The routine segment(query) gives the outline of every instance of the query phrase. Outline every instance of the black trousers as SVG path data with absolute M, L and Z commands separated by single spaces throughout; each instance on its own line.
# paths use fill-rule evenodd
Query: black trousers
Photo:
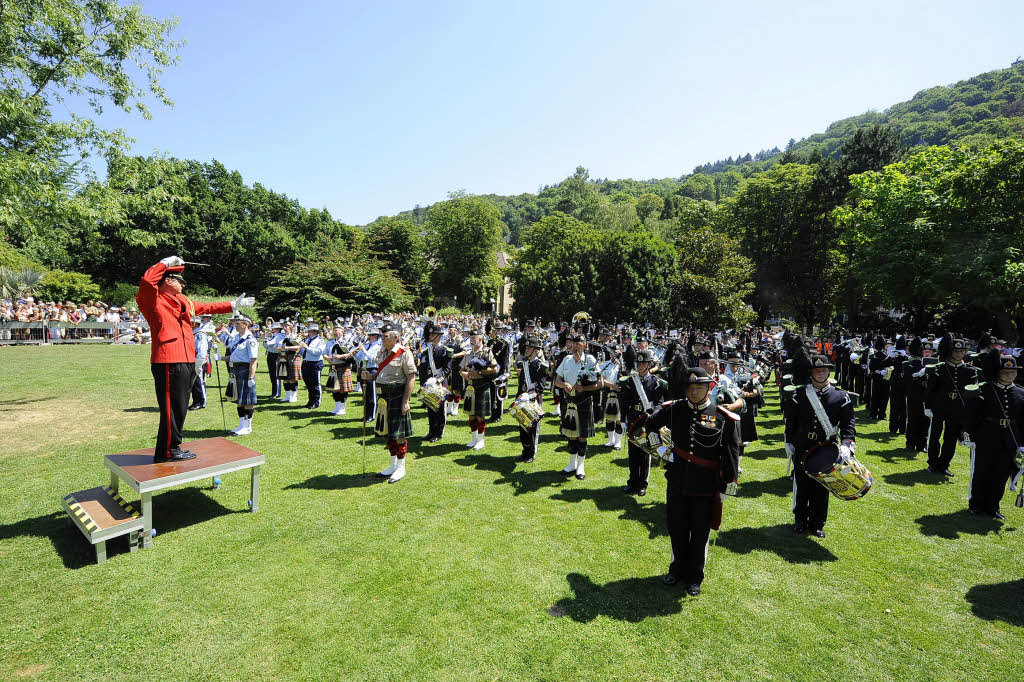
M 906 404 L 906 448 L 918 452 L 927 450 L 927 435 L 929 420 L 924 413 L 924 404 L 920 397 L 908 397 Z
M 627 481 L 627 486 L 634 490 L 647 489 L 649 482 L 649 477 L 651 461 L 651 456 L 631 441 L 628 441 L 627 451 L 628 453 L 628 459 L 629 477 Z
M 359 383 L 362 388 L 363 417 L 364 421 L 374 421 L 376 414 L 376 402 L 377 398 L 375 381 L 367 382 L 360 381 Z
M 519 435 L 522 448 L 522 455 L 535 457 L 539 439 L 539 433 L 540 419 L 529 429 L 519 428 Z
M 196 376 L 195 363 L 152 363 L 151 370 L 154 378 L 160 418 L 155 451 L 155 457 L 166 457 L 179 450 L 182 438 L 181 433 L 188 409 L 190 395 Z
M 319 406 L 321 398 L 321 389 L 320 382 L 323 365 L 323 361 L 304 361 L 301 365 L 301 374 L 308 393 L 308 406 Z
M 1004 494 L 1008 479 L 1016 469 L 1014 448 L 1001 447 L 978 441 L 972 462 L 969 501 L 969 507 L 974 510 L 992 514 L 999 511 L 1000 501 Z
M 931 469 L 944 470 L 948 468 L 954 456 L 957 443 L 963 430 L 960 420 L 958 416 L 943 416 L 936 413 L 932 420 L 930 437 L 928 443 L 928 464 Z
M 701 584 L 703 580 L 715 498 L 711 496 L 684 495 L 670 480 L 666 491 L 667 513 L 667 521 L 673 556 L 668 572 L 686 585 Z
M 278 353 L 267 352 L 267 365 L 272 388 L 271 398 L 275 398 L 280 397 L 281 385 L 277 371 L 277 366 L 279 357 Z
M 880 378 L 874 377 L 871 381 L 872 385 L 870 409 L 870 417 L 881 420 L 885 418 L 890 396 L 890 382 L 884 380 Z
M 827 519 L 830 492 L 822 485 L 807 474 L 802 463 L 794 458 L 793 481 L 794 485 L 793 498 L 793 511 L 796 523 L 802 523 L 811 531 L 823 529 Z
M 901 386 L 897 389 L 895 384 L 891 387 L 890 404 L 889 432 L 893 434 L 906 432 L 906 392 Z
M 428 424 L 429 426 L 427 436 L 428 439 L 435 436 L 439 438 L 443 437 L 444 431 L 446 424 L 446 415 L 444 409 L 444 404 L 442 403 L 439 409 L 435 410 L 427 408 Z

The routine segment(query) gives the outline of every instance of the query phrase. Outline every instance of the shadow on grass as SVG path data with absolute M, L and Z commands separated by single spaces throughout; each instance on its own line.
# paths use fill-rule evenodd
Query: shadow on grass
M 127 408 L 121 411 L 127 413 L 159 413 L 159 407 L 155 406 L 141 406 L 139 407 Z
M 556 617 L 567 616 L 576 622 L 588 623 L 600 616 L 635 623 L 651 617 L 662 617 L 678 613 L 682 610 L 681 602 L 686 592 L 679 586 L 667 587 L 662 584 L 662 576 L 616 580 L 603 585 L 596 585 L 588 576 L 577 573 L 570 573 L 565 577 L 575 596 L 562 599 L 548 609 L 548 614 Z
M 946 514 L 924 515 L 915 520 L 921 527 L 920 531 L 923 535 L 940 537 L 953 540 L 958 539 L 960 534 L 971 535 L 985 535 L 999 532 L 1003 527 L 1002 521 L 986 516 L 974 516 L 964 509 Z
M 639 523 L 647 529 L 650 538 L 667 535 L 665 502 L 640 503 L 641 498 L 625 493 L 618 485 L 599 489 L 581 488 L 566 488 L 551 496 L 553 499 L 576 503 L 591 500 L 599 511 L 620 511 L 619 518 Z
M 558 471 L 549 469 L 533 470 L 516 468 L 518 464 L 513 456 L 498 456 L 482 453 L 480 454 L 468 454 L 464 457 L 454 460 L 458 464 L 465 466 L 470 466 L 483 471 L 490 471 L 500 474 L 499 478 L 495 479 L 494 484 L 498 485 L 509 484 L 515 495 L 537 492 L 541 489 L 565 481 L 566 477 Z
M 0 541 L 16 537 L 40 537 L 49 539 L 66 567 L 72 569 L 78 569 L 95 563 L 95 550 L 78 529 L 68 521 L 67 514 L 61 510 L 50 514 L 22 520 L 10 524 L 0 525 Z M 198 489 L 191 488 L 172 491 L 153 497 L 154 526 L 160 536 L 219 516 L 246 511 L 228 509 Z M 129 552 L 127 537 L 123 536 L 107 541 L 107 558 Z M 137 503 L 132 502 L 133 506 L 138 507 Z
M 49 397 L 31 398 L 20 398 L 0 400 L 0 406 L 17 406 L 59 399 L 59 396 L 47 396 Z
M 788 563 L 799 564 L 818 563 L 828 561 L 835 561 L 839 558 L 818 541 L 807 536 L 794 534 L 788 524 L 758 528 L 745 527 L 727 530 L 719 533 L 716 544 L 735 553 L 746 554 L 757 550 L 773 552 Z
M 917 458 L 918 452 L 913 450 L 902 447 L 902 448 L 886 450 L 868 450 L 868 454 L 879 458 L 888 463 L 913 461 Z
M 755 481 L 741 482 L 738 491 L 738 496 L 746 498 L 755 498 L 764 495 L 772 495 L 780 497 L 784 497 L 792 494 L 792 479 L 789 475 L 778 478 L 760 481 Z
M 926 469 L 914 470 L 916 471 L 894 473 L 883 476 L 886 483 L 900 486 L 911 487 L 918 484 L 931 485 L 943 485 L 952 483 L 951 479 L 949 479 L 942 475 L 934 473 Z
M 360 488 L 387 482 L 387 478 L 377 476 L 375 472 L 368 472 L 364 478 L 361 473 L 357 474 L 318 475 L 310 478 L 305 481 L 285 486 L 285 490 L 299 489 L 322 490 L 336 490 L 352 488 Z
M 785 461 L 786 457 L 784 449 L 780 446 L 774 447 L 764 444 L 764 438 L 744 449 L 742 457 L 761 461 L 762 460 L 777 459 Z
M 966 594 L 966 600 L 971 604 L 972 612 L 975 616 L 987 620 L 1002 620 L 1015 626 L 1024 627 L 1024 578 L 1014 581 L 994 584 L 978 585 L 971 587 Z

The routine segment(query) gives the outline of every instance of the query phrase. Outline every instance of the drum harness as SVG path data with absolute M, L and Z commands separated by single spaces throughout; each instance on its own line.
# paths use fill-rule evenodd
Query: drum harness
M 832 425 L 814 388 L 810 383 L 805 386 L 805 393 L 818 421 L 824 430 L 824 435 L 828 441 L 832 441 L 839 429 Z M 792 456 L 789 456 L 787 464 L 787 476 L 792 466 Z

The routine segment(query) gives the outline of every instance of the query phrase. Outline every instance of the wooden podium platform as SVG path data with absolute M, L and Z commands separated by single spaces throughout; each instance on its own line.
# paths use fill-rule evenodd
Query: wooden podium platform
M 142 544 L 145 549 L 152 546 L 153 517 L 152 512 L 152 493 L 199 480 L 246 469 L 251 470 L 251 495 L 249 501 L 252 513 L 258 511 L 259 497 L 259 474 L 261 465 L 265 463 L 265 456 L 258 452 L 221 437 L 182 443 L 181 447 L 196 453 L 197 457 L 191 460 L 153 463 L 154 448 L 108 455 L 103 460 L 110 473 L 110 490 L 117 493 L 121 480 L 141 495 L 140 503 L 143 522 Z

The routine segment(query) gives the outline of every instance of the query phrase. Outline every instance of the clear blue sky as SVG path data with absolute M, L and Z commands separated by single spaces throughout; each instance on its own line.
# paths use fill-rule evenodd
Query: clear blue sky
M 244 177 L 295 198 L 308 208 L 328 208 L 334 217 L 354 225 L 442 199 L 455 188 L 478 194 L 535 192 L 540 185 L 557 183 L 582 164 L 596 177 L 640 179 L 679 176 L 700 163 L 776 146 L 823 130 L 831 121 L 908 99 L 919 90 L 1006 66 L 1024 51 L 1024 2 L 1009 0 L 977 3 L 937 1 L 787 2 L 558 2 L 378 2 L 149 0 L 149 14 L 180 17 L 181 64 L 166 73 L 163 81 L 176 107 L 154 107 L 153 121 L 107 114 L 103 123 L 122 126 L 138 141 L 133 151 L 204 160 L 215 158 Z

